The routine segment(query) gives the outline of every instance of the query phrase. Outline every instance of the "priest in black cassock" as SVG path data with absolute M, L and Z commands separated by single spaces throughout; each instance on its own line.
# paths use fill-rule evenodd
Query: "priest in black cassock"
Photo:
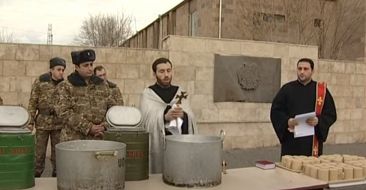
M 183 100 L 179 103 L 177 101 L 177 95 L 181 95 L 182 90 L 180 87 L 171 84 L 173 73 L 172 64 L 170 60 L 165 58 L 159 58 L 153 62 L 152 67 L 153 72 L 156 79 L 156 83 L 146 88 L 142 94 L 140 104 L 143 125 L 150 136 L 149 161 L 150 173 L 161 173 L 162 167 L 162 156 L 165 136 L 175 134 L 173 135 L 192 134 L 197 133 L 194 117 L 187 99 Z
M 297 61 L 297 80 L 289 82 L 282 86 L 280 90 L 275 97 L 272 103 L 270 118 L 275 131 L 281 144 L 281 155 L 299 155 L 312 156 L 313 150 L 313 136 L 298 137 L 294 139 L 294 128 L 298 123 L 294 117 L 297 115 L 311 112 L 315 112 L 315 106 L 317 90 L 317 82 L 312 80 L 312 75 L 314 71 L 314 62 L 310 59 L 304 58 Z M 329 130 L 332 124 L 336 121 L 337 117 L 335 105 L 333 98 L 328 89 L 325 90 L 325 98 L 322 110 L 320 115 L 307 119 L 306 123 L 315 128 L 315 135 L 318 141 L 318 155 L 322 155 L 323 143 L 326 141 Z

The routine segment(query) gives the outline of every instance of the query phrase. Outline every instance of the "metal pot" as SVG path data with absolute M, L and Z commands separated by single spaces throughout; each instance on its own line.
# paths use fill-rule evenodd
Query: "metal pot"
M 91 190 L 99 189 L 100 190 L 108 190 L 112 189 L 116 190 L 120 190 L 124 189 L 125 175 L 125 169 L 126 147 L 124 143 L 110 141 L 92 140 L 77 140 L 60 143 L 56 145 L 57 186 L 59 190 L 72 190 L 76 189 Z
M 193 187 L 197 186 L 204 187 L 215 186 L 221 184 L 221 179 L 223 147 L 224 131 L 221 132 L 221 137 L 217 136 L 189 135 L 175 135 L 167 136 L 165 140 L 165 146 L 163 158 L 163 181 L 168 184 L 176 186 Z

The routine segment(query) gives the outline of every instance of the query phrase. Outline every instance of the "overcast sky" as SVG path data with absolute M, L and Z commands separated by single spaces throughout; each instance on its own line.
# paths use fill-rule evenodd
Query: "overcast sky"
M 90 15 L 95 15 L 99 13 L 106 14 L 112 14 L 123 13 L 133 17 L 133 22 L 132 27 L 134 31 L 139 30 L 146 26 L 158 18 L 158 15 L 166 12 L 184 0 L 0 0 L 0 30 L 4 30 L 8 33 L 13 33 L 16 40 L 21 43 L 28 43 L 45 44 L 47 41 L 47 34 L 48 24 L 52 24 L 53 44 L 60 44 L 64 45 L 71 44 L 75 36 L 78 35 L 82 21 Z

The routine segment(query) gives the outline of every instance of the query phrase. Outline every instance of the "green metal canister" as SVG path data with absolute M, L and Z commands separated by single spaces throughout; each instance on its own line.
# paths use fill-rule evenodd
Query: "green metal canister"
M 35 140 L 34 136 L 30 133 L 7 133 L 0 130 L 0 189 L 8 190 L 13 189 L 19 189 L 30 188 L 35 185 L 34 174 L 35 144 Z
M 105 134 L 104 139 L 114 141 L 125 143 L 127 145 L 126 152 L 126 167 L 125 172 L 126 170 L 125 179 L 127 181 L 131 181 L 148 179 L 149 169 L 149 163 L 148 159 L 149 153 L 149 134 L 142 130 L 128 131 L 118 130 L 106 131 Z
M 0 190 L 24 189 L 33 187 L 35 184 L 34 174 L 35 150 L 35 138 L 31 131 L 23 127 L 28 123 L 29 115 L 25 108 L 18 106 L 0 106 Z
M 108 140 L 120 142 L 127 144 L 126 151 L 126 156 L 125 181 L 131 181 L 148 179 L 149 175 L 149 134 L 144 129 L 140 127 L 141 121 L 141 114 L 139 110 L 134 107 L 120 106 L 114 106 L 107 111 L 106 118 L 107 121 L 111 127 L 105 132 L 104 136 L 104 140 Z

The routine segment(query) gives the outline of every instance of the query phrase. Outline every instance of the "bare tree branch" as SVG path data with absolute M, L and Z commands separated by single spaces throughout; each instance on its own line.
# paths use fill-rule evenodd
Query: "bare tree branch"
M 90 15 L 89 18 L 85 19 L 82 24 L 79 36 L 74 40 L 77 44 L 89 46 L 98 46 L 117 47 L 122 46 L 123 42 L 131 36 L 132 32 L 131 26 L 132 20 L 131 18 L 123 14 L 115 15 L 106 15 L 100 14 L 94 16 Z
M 238 14 L 241 21 L 237 26 L 243 39 L 270 41 L 275 41 L 291 43 L 295 43 L 309 45 L 317 45 L 319 48 L 319 57 L 324 58 L 336 59 L 339 58 L 344 47 L 350 47 L 355 44 L 360 42 L 359 36 L 355 35 L 361 33 L 360 31 L 365 25 L 365 14 L 364 12 L 365 0 L 339 0 L 335 1 L 325 0 L 279 0 L 277 5 L 273 6 L 274 1 L 270 0 L 241 0 L 235 5 L 240 10 Z M 278 14 L 284 14 L 284 23 L 277 23 Z M 282 37 L 284 33 L 288 37 Z M 280 1 L 282 6 L 278 6 Z
M 16 42 L 15 37 L 14 39 L 14 34 L 12 33 L 10 33 L 5 29 L 4 28 L 0 30 L 0 42 L 7 43 L 12 43 Z
M 319 56 L 322 58 L 326 58 L 337 59 L 339 56 L 343 46 L 347 45 L 351 45 L 357 41 L 351 39 L 355 36 L 353 31 L 359 30 L 360 26 L 364 26 L 362 22 L 364 22 L 363 6 L 364 0 L 341 0 L 337 1 L 317 0 L 285 0 L 284 4 L 290 24 L 296 23 L 299 35 L 298 39 L 295 43 L 310 45 L 315 41 L 319 48 Z M 311 9 L 316 9 L 318 14 L 318 21 L 320 21 L 319 26 L 315 26 L 315 20 L 311 19 L 317 14 L 311 11 Z

